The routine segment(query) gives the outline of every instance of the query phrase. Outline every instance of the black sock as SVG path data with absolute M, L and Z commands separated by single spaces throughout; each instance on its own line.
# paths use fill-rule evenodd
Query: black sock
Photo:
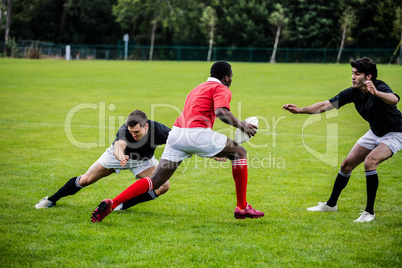
M 77 176 L 79 177 L 74 177 L 72 178 L 54 194 L 47 199 L 55 203 L 61 198 L 69 195 L 73 195 L 83 188 L 85 188 L 79 185 L 79 180 L 81 176 Z
M 366 180 L 367 200 L 367 205 L 365 211 L 373 215 L 374 215 L 374 206 L 376 195 L 377 189 L 379 184 L 378 175 L 376 170 L 372 170 L 374 171 L 366 171 Z
M 123 210 L 125 210 L 131 207 L 140 203 L 155 199 L 156 198 L 158 197 L 154 191 L 154 190 L 147 192 L 131 199 L 123 203 Z
M 351 173 L 347 174 L 344 173 L 340 171 L 339 172 L 335 181 L 331 195 L 327 203 L 328 206 L 333 207 L 337 204 L 337 201 L 342 191 L 346 186 L 348 182 L 351 175 Z

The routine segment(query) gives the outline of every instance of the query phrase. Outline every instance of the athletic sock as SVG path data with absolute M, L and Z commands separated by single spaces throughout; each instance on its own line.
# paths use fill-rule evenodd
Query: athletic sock
M 367 203 L 365 211 L 373 215 L 374 215 L 374 206 L 376 195 L 377 190 L 379 183 L 378 175 L 376 170 L 371 170 L 373 171 L 367 171 L 365 172 L 366 176 L 366 181 L 367 199 Z
M 148 177 L 138 180 L 113 199 L 113 201 L 112 210 L 116 208 L 119 204 L 123 203 L 131 199 L 153 190 L 153 185 L 152 180 Z
M 342 191 L 346 186 L 348 182 L 351 175 L 351 173 L 347 174 L 340 171 L 339 172 L 335 181 L 331 195 L 327 203 L 328 206 L 333 207 L 337 204 L 338 199 Z
M 141 203 L 155 199 L 158 197 L 154 190 L 153 190 L 146 193 L 142 194 L 127 201 L 123 203 L 123 210 L 125 210 L 140 203 Z
M 247 158 L 243 158 L 241 159 L 233 160 L 232 163 L 232 172 L 235 183 L 237 202 L 237 207 L 238 207 L 243 210 L 247 205 L 246 197 L 247 191 L 248 173 L 247 162 Z
M 80 186 L 79 181 L 81 177 L 82 176 L 77 176 L 79 177 L 74 177 L 72 178 L 54 194 L 47 199 L 51 201 L 54 203 L 55 203 L 60 199 L 63 197 L 70 195 L 74 195 L 75 194 L 84 187 Z

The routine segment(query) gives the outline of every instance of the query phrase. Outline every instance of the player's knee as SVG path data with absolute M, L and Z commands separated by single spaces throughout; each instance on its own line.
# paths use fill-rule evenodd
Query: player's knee
M 367 156 L 364 162 L 364 166 L 366 171 L 368 171 L 375 170 L 377 167 L 379 163 L 379 162 L 374 156 L 368 155 L 370 156 Z
M 248 157 L 247 156 L 247 150 L 243 147 L 239 145 L 236 151 L 236 156 L 238 157 L 234 157 L 238 159 L 239 159 Z
M 351 173 L 353 171 L 353 167 L 349 161 L 347 160 L 349 159 L 345 159 L 341 164 L 340 170 L 344 173 L 347 174 Z
M 91 184 L 89 178 L 89 176 L 85 174 L 81 176 L 79 181 L 79 185 L 82 187 L 89 186 L 87 185 Z
M 79 183 L 81 187 L 85 187 L 95 182 L 96 180 L 97 182 L 97 178 L 94 177 L 90 175 L 86 174 L 85 174 L 83 175 L 82 175 L 79 181 Z

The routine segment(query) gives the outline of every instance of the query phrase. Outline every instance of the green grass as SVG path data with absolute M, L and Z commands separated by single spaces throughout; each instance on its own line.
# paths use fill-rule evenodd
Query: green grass
M 351 84 L 351 69 L 349 65 L 293 64 L 261 64 L 233 63 L 232 112 L 242 119 L 251 116 L 260 116 L 260 133 L 245 146 L 249 153 L 249 173 L 248 202 L 267 214 L 263 219 L 234 220 L 235 194 L 230 165 L 194 157 L 185 161 L 171 180 L 171 188 L 168 193 L 154 201 L 139 205 L 127 211 L 114 213 L 99 224 L 90 223 L 91 212 L 102 199 L 114 197 L 134 181 L 130 171 L 107 177 L 72 196 L 61 199 L 55 208 L 43 210 L 33 209 L 38 200 L 52 194 L 70 178 L 82 174 L 109 146 L 121 121 L 135 108 L 143 110 L 153 119 L 172 126 L 188 92 L 208 77 L 210 63 L 192 62 L 46 61 L 0 59 L 0 168 L 0 233 L 1 267 L 286 267 L 400 267 L 402 254 L 401 240 L 402 210 L 401 193 L 402 153 L 397 154 L 379 166 L 380 182 L 376 204 L 377 221 L 367 224 L 353 223 L 366 201 L 364 169 L 360 165 L 354 172 L 349 184 L 340 197 L 338 213 L 308 213 L 306 208 L 328 198 L 340 164 L 358 138 L 368 130 L 368 125 L 357 113 L 352 105 L 345 106 L 332 119 L 323 115 L 322 120 L 304 128 L 305 145 L 302 140 L 303 125 L 310 117 L 306 115 L 293 115 L 282 110 L 282 105 L 289 102 L 304 106 L 330 98 Z M 402 66 L 379 65 L 379 78 L 387 83 L 402 97 Z M 322 155 L 326 153 L 327 127 L 331 124 L 338 128 L 338 146 L 325 156 L 332 164 L 325 163 L 307 151 L 306 146 Z M 77 111 L 71 119 L 73 138 L 66 134 L 65 120 L 73 108 L 81 104 L 88 108 Z M 235 130 L 218 121 L 214 129 L 232 137 Z M 77 147 L 75 142 L 95 145 L 88 149 Z M 164 148 L 159 148 L 156 152 L 158 159 Z

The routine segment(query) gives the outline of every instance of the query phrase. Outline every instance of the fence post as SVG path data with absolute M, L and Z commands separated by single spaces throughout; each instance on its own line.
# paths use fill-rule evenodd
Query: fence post
M 71 58 L 71 46 L 69 45 L 67 45 L 65 49 L 66 50 L 65 55 L 66 62 L 67 60 L 68 62 Z
M 128 48 L 129 35 L 127 34 L 126 33 L 123 37 L 123 39 L 125 43 L 124 56 L 124 60 L 127 60 Z

